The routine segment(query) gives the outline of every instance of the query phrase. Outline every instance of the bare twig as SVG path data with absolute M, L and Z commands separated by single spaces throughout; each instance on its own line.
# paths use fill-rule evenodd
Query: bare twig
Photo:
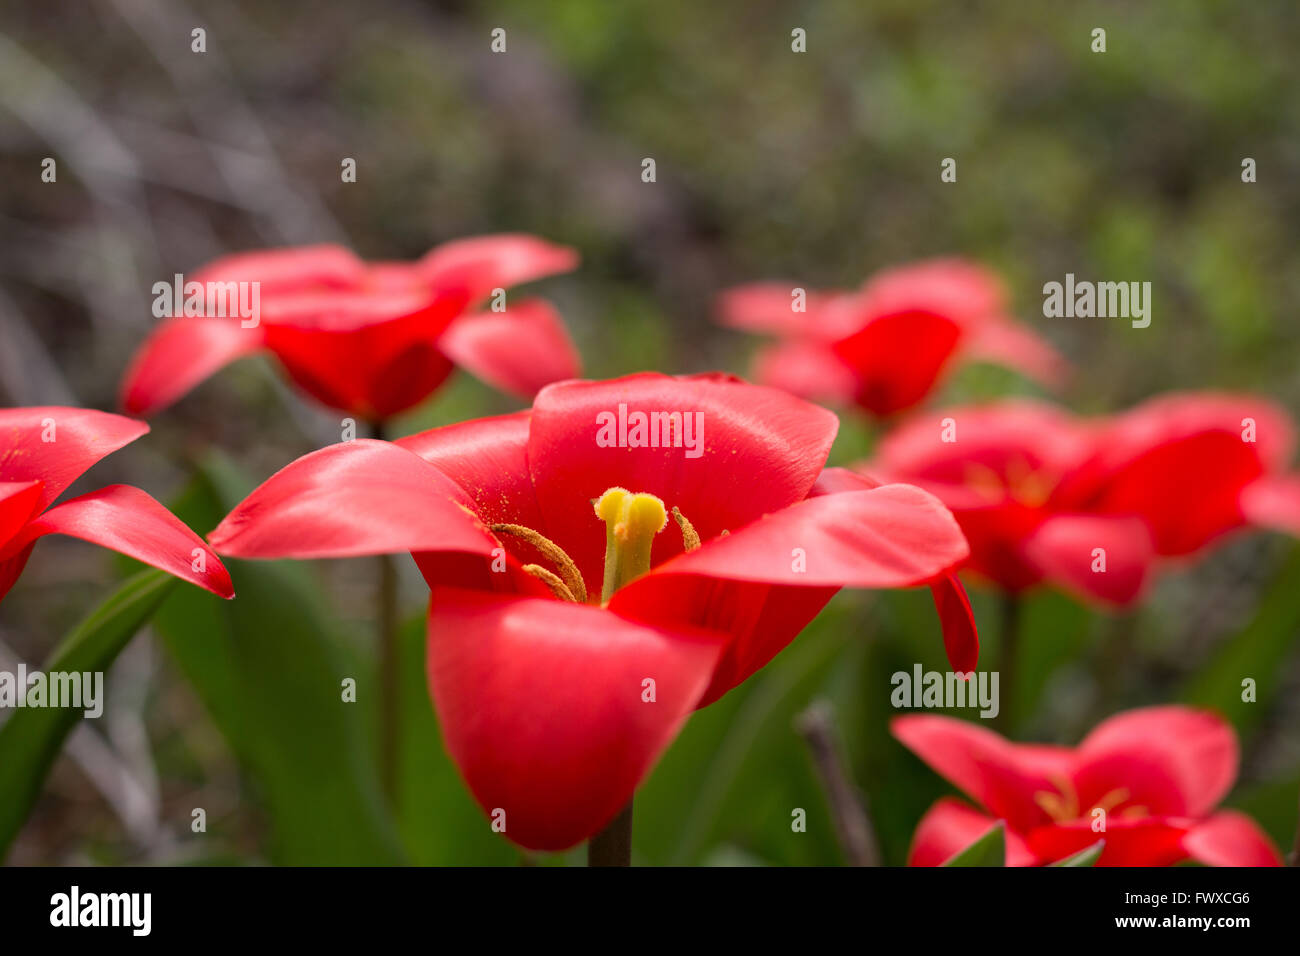
M 795 726 L 807 743 L 830 806 L 837 836 L 847 861 L 852 866 L 880 866 L 880 856 L 873 830 L 868 817 L 864 799 L 852 783 L 843 762 L 835 732 L 831 707 L 827 701 L 815 701 L 796 719 Z

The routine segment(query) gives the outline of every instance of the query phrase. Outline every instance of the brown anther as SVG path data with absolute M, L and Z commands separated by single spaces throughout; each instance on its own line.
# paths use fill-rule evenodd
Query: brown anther
M 506 523 L 499 523 L 491 526 L 491 531 L 496 534 L 507 534 L 528 542 L 557 567 L 560 578 L 571 596 L 569 600 L 574 600 L 578 603 L 587 603 L 587 593 L 584 580 L 576 565 L 563 549 L 541 534 L 525 526 Z
M 697 549 L 701 546 L 701 539 L 691 523 L 681 512 L 677 506 L 672 506 L 671 513 L 681 530 L 684 549 L 688 553 Z
M 550 571 L 536 564 L 523 565 L 522 570 L 532 576 L 540 580 L 547 585 L 556 598 L 564 601 L 577 603 L 574 594 L 559 577 Z

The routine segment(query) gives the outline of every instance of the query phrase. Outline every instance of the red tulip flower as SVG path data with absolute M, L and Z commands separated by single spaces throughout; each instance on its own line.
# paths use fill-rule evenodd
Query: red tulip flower
M 543 384 L 577 375 L 578 356 L 556 311 L 541 299 L 526 299 L 499 311 L 478 309 L 494 291 L 575 268 L 577 252 L 527 235 L 493 235 L 445 243 L 413 263 L 365 263 L 343 247 L 328 245 L 243 253 L 216 260 L 191 278 L 199 290 L 231 288 L 227 283 L 257 283 L 258 316 L 175 314 L 159 326 L 136 355 L 122 383 L 121 403 L 129 413 L 146 415 L 168 406 L 227 363 L 255 352 L 271 352 L 298 386 L 324 404 L 368 421 L 381 421 L 422 401 L 441 385 L 457 365 L 495 387 L 530 398 Z
M 794 283 L 767 282 L 737 287 L 721 297 L 720 316 L 724 325 L 776 336 L 780 342 L 760 353 L 755 374 L 760 381 L 811 399 L 856 405 L 877 416 L 886 417 L 921 403 L 950 369 L 966 361 L 990 361 L 1013 368 L 1046 385 L 1056 384 L 1065 374 L 1065 363 L 1047 344 L 1006 314 L 1006 294 L 996 277 L 980 267 L 960 260 L 935 260 L 883 271 L 855 291 L 807 292 L 801 302 L 796 296 Z
M 233 597 L 231 579 L 221 562 L 194 533 L 148 494 L 130 485 L 112 485 L 51 506 L 63 491 L 99 460 L 149 431 L 146 424 L 99 411 L 60 407 L 0 408 L 0 600 L 7 594 L 25 566 L 37 539 L 48 534 L 63 534 L 102 545 L 189 581 L 225 598 Z
M 806 626 L 841 586 L 887 588 L 932 584 L 958 667 L 973 670 L 978 648 L 968 602 L 949 570 L 967 554 L 958 526 L 936 498 L 908 485 L 873 486 L 847 473 L 822 470 L 838 426 L 834 414 L 784 393 L 718 375 L 686 378 L 642 374 L 611 381 L 559 383 L 541 390 L 530 411 L 447 426 L 391 443 L 365 440 L 335 445 L 300 458 L 272 477 L 233 510 L 209 538 L 220 553 L 241 558 L 310 558 L 410 551 L 431 588 L 427 661 L 429 685 L 450 754 L 485 812 L 504 812 L 505 835 L 524 847 L 557 851 L 594 835 L 614 818 L 692 711 L 715 700 L 766 664 Z
M 1006 822 L 1006 865 L 1027 866 L 1053 863 L 1105 840 L 1097 865 L 1168 866 L 1188 859 L 1215 866 L 1279 866 L 1282 860 L 1273 844 L 1250 818 L 1236 811 L 1214 809 L 1235 782 L 1239 750 L 1233 729 L 1212 713 L 1176 706 L 1161 706 L 1128 711 L 1101 722 L 1077 748 L 1012 743 L 990 730 L 952 718 L 927 715 L 899 717 L 891 723 L 895 737 L 978 804 L 978 808 L 955 798 L 942 798 L 925 814 L 913 838 L 909 866 L 939 866 L 985 834 L 999 819 Z
M 1160 558 L 1190 558 L 1232 531 L 1249 527 L 1274 528 L 1300 536 L 1300 477 L 1284 472 L 1294 443 L 1286 413 L 1254 397 L 1185 392 L 1156 398 L 1110 419 L 1079 419 L 1045 404 L 1017 401 L 943 411 L 912 420 L 886 436 L 866 471 L 882 479 L 914 483 L 937 495 L 954 512 L 972 548 L 966 567 L 1014 594 L 1045 581 L 1102 602 L 1123 605 L 1137 600 Z

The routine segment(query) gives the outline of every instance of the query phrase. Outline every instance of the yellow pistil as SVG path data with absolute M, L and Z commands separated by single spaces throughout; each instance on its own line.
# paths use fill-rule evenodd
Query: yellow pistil
M 653 538 L 667 525 L 667 511 L 662 500 L 651 494 L 630 492 L 623 488 L 615 487 L 607 490 L 594 504 L 594 514 L 606 523 L 607 541 L 601 604 L 606 604 L 617 590 L 649 571 Z

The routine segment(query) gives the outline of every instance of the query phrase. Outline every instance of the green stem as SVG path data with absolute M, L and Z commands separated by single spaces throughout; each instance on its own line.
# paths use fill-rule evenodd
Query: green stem
M 1004 735 L 1009 735 L 1013 730 L 1019 679 L 1020 637 L 1022 622 L 1022 602 L 1019 594 L 1007 592 L 1002 595 L 1001 612 L 1001 631 L 999 693 L 1001 706 L 995 724 Z
M 605 829 L 591 838 L 588 844 L 587 859 L 589 867 L 630 866 L 632 837 L 633 805 L 630 799 L 624 808 Z

